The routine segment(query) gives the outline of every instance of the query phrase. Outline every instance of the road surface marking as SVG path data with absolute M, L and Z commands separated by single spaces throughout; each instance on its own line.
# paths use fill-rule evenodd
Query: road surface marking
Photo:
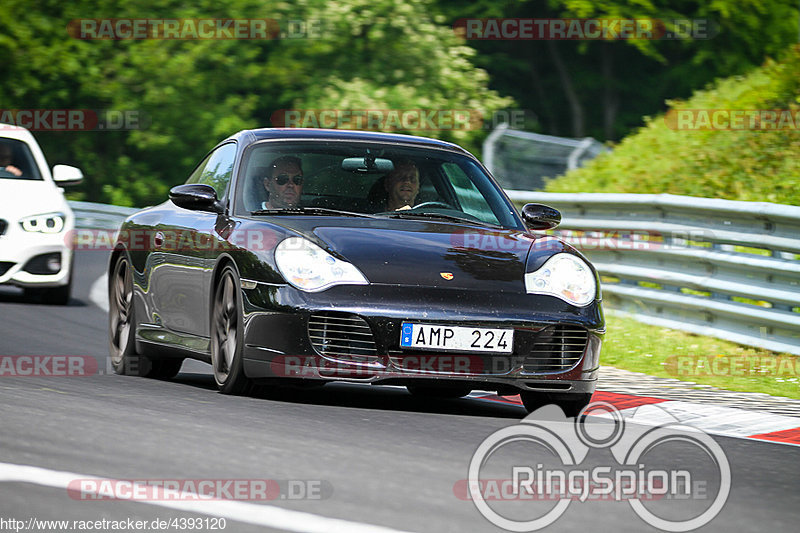
M 282 530 L 304 533 L 402 533 L 401 531 L 385 527 L 320 516 L 309 513 L 240 501 L 222 500 L 206 501 L 149 501 L 130 499 L 122 499 L 117 501 L 132 502 L 158 506 L 185 512 L 197 513 L 219 518 Z M 66 492 L 71 482 L 76 480 L 113 481 L 109 479 L 62 471 L 51 470 L 39 467 L 6 463 L 0 463 L 0 482 L 13 482 L 30 483 L 42 486 L 62 489 Z M 181 493 L 190 498 L 190 493 Z
M 108 279 L 107 274 L 104 274 L 92 284 L 90 289 L 89 296 L 90 301 L 99 307 L 105 312 L 109 312 L 108 296 L 107 291 Z

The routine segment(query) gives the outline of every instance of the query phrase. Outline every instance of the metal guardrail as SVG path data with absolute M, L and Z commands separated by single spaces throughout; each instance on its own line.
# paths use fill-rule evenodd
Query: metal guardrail
M 109 230 L 116 230 L 127 217 L 140 209 L 134 208 L 108 205 L 95 203 L 74 201 L 68 202 L 76 218 L 75 224 L 77 228 L 82 229 L 87 228 Z
M 517 191 L 506 191 L 511 199 L 520 206 L 527 202 L 543 203 L 558 208 L 563 214 L 562 224 L 553 233 L 571 243 L 591 260 L 602 276 L 604 300 L 608 308 L 646 323 L 729 340 L 770 350 L 800 355 L 800 207 L 754 202 L 742 202 L 668 195 L 624 194 L 570 194 Z M 123 220 L 138 209 L 83 202 L 69 202 L 76 216 L 76 226 L 80 228 L 117 229 Z
M 610 150 L 606 146 L 592 138 L 577 139 L 553 136 L 512 129 L 504 123 L 499 125 L 484 141 L 482 147 L 482 161 L 503 187 L 531 190 L 541 188 L 546 178 L 552 178 L 563 174 L 567 171 L 579 167 L 602 152 Z
M 774 351 L 800 355 L 800 207 L 766 203 L 719 200 L 660 194 L 572 194 L 519 191 L 505 191 L 518 206 L 530 202 L 547 204 L 562 211 L 562 224 L 553 233 L 571 243 L 590 259 L 601 275 L 605 304 L 616 312 L 651 324 L 729 340 Z

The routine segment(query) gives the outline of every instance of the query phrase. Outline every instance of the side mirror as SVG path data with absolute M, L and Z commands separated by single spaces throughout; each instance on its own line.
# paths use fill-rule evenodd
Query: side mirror
M 522 209 L 522 217 L 527 227 L 532 230 L 544 230 L 557 228 L 561 221 L 561 213 L 556 209 L 546 205 L 533 203 L 528 203 Z
M 176 205 L 183 208 L 191 210 L 208 211 L 216 213 L 222 213 L 224 209 L 222 204 L 217 197 L 216 192 L 213 187 L 205 184 L 184 184 L 173 187 L 169 193 L 170 200 Z
M 52 172 L 53 180 L 62 185 L 72 185 L 80 183 L 83 179 L 83 175 L 81 170 L 75 167 L 67 165 L 55 165 Z

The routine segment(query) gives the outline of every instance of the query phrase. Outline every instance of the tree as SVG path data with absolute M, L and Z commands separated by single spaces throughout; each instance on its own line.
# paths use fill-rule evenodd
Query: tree
M 720 80 L 705 90 L 696 91 L 688 100 L 669 101 L 670 110 L 666 114 L 647 119 L 644 127 L 627 137 L 610 153 L 601 155 L 587 165 L 549 183 L 545 189 L 552 192 L 588 192 L 667 193 L 737 200 L 764 201 L 800 205 L 800 98 L 800 44 L 785 50 L 778 61 L 771 60 L 744 76 L 734 76 Z M 715 118 L 720 129 L 705 126 L 705 120 Z M 731 109 L 739 113 L 741 122 L 732 121 Z
M 595 41 L 471 40 L 466 43 L 479 51 L 473 62 L 490 73 L 491 88 L 513 97 L 522 108 L 531 110 L 540 118 L 536 130 L 544 133 L 577 137 L 587 135 L 615 141 L 640 124 L 643 117 L 665 110 L 667 99 L 688 97 L 692 91 L 722 76 L 745 73 L 798 39 L 798 3 L 794 0 L 748 0 L 732 3 L 725 0 L 684 1 L 650 0 L 538 0 L 515 0 L 487 1 L 448 0 L 435 3 L 437 8 L 451 24 L 459 19 L 493 17 L 516 18 L 603 18 L 650 19 L 663 22 L 666 30 L 686 36 L 680 39 Z M 686 35 L 682 21 L 708 21 L 708 37 Z
M 292 108 L 469 109 L 486 114 L 512 103 L 487 88 L 489 76 L 471 63 L 473 51 L 430 15 L 430 0 L 349 0 L 335 4 L 317 0 L 292 5 L 274 0 L 200 0 L 189 6 L 180 1 L 132 0 L 125 1 L 99 0 L 77 4 L 47 0 L 31 5 L 23 0 L 7 0 L 0 8 L 0 50 L 12 75 L 0 80 L 0 109 L 104 109 L 137 111 L 147 127 L 125 131 L 36 133 L 50 161 L 79 165 L 87 176 L 79 197 L 131 206 L 163 201 L 170 186 L 182 183 L 213 144 L 241 129 L 268 126 L 273 111 Z M 321 34 L 307 38 L 264 40 L 84 40 L 69 38 L 66 27 L 74 19 L 103 17 L 188 19 L 192 18 L 275 19 L 285 31 L 287 21 L 324 22 Z M 482 131 L 426 131 L 427 135 L 458 140 L 475 149 Z

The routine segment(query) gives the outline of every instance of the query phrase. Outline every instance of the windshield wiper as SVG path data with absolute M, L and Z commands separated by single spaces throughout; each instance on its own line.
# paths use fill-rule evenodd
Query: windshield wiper
M 295 208 L 273 209 L 262 209 L 251 212 L 251 215 L 256 216 L 292 215 L 312 215 L 335 216 L 344 216 L 357 217 L 376 218 L 368 214 L 352 212 L 319 207 L 293 207 Z
M 392 218 L 405 218 L 409 219 L 428 218 L 434 218 L 462 223 L 466 223 L 474 225 L 495 225 L 470 218 L 463 217 L 435 212 L 417 212 L 410 210 L 402 210 L 380 214 Z

